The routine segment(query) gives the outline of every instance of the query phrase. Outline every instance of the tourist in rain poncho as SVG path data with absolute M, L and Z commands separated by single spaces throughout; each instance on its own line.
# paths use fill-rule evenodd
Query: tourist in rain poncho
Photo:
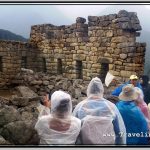
M 79 103 L 75 108 L 73 112 L 73 115 L 82 120 L 82 126 L 78 142 L 78 144 L 126 144 L 126 136 L 125 138 L 126 131 L 123 120 L 116 106 L 111 102 L 103 98 L 103 96 L 104 90 L 103 85 L 100 79 L 96 77 L 91 80 L 88 86 L 87 91 L 87 99 L 84 100 Z M 121 133 L 124 133 L 122 137 Z
M 120 92 L 119 99 L 122 101 L 119 101 L 116 105 L 120 112 L 124 121 L 126 129 L 127 135 L 127 145 L 143 145 L 148 144 L 148 137 L 146 137 L 148 132 L 148 125 L 146 119 L 144 115 L 137 105 L 136 105 L 134 100 L 137 99 L 138 95 L 135 91 L 134 86 L 130 84 L 129 84 L 125 86 L 124 86 L 121 93 Z
M 45 115 L 49 115 L 50 113 L 50 107 L 51 103 L 49 98 L 49 94 L 46 94 L 45 97 L 44 95 L 40 101 L 40 103 L 38 107 L 37 107 L 39 111 L 39 116 L 38 117 L 44 116 Z
M 131 84 L 135 87 L 137 87 L 141 89 L 142 91 L 142 87 L 139 81 L 138 82 L 138 77 L 135 75 L 131 75 L 130 78 L 131 79 L 127 82 L 114 89 L 114 91 L 112 93 L 113 96 L 120 96 L 118 95 L 122 92 L 122 88 L 128 84 Z
M 148 123 L 149 131 L 150 129 L 150 113 L 147 105 L 144 100 L 144 97 L 143 92 L 140 88 L 136 87 L 133 89 L 135 89 L 135 93 L 136 91 L 138 95 L 137 99 L 135 99 L 135 102 L 140 109 L 143 113 L 146 118 L 146 119 Z
M 35 128 L 37 131 L 40 138 L 40 144 L 52 145 L 57 144 L 75 144 L 77 137 L 79 134 L 81 126 L 81 121 L 77 118 L 73 116 L 72 115 L 72 104 L 70 95 L 62 91 L 57 91 L 53 93 L 51 97 L 51 114 L 49 115 L 44 116 L 40 117 L 37 123 L 36 122 Z

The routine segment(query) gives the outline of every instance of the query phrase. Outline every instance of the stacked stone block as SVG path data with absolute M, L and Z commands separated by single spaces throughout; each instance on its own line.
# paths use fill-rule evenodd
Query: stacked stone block
M 34 49 L 30 47 L 28 43 L 23 42 L 9 41 L 1 40 L 0 43 L 0 53 L 1 63 L 0 80 L 0 87 L 6 86 L 11 84 L 13 79 L 15 78 L 16 74 L 18 74 L 20 72 L 22 65 L 22 58 L 25 57 L 26 57 L 26 68 L 28 68 L 36 70 L 38 66 L 36 59 L 36 53 Z
M 76 23 L 69 25 L 56 26 L 49 24 L 35 25 L 31 27 L 31 30 L 29 42 L 25 44 L 21 44 L 16 42 L 12 42 L 0 43 L 0 52 L 4 55 L 4 59 L 5 73 L 6 76 L 2 75 L 3 74 L 1 71 L 1 79 L 6 77 L 6 81 L 12 76 L 13 76 L 20 70 L 21 62 L 21 57 L 26 55 L 27 59 L 27 68 L 39 72 L 44 72 L 53 75 L 58 75 L 61 66 L 62 70 L 62 75 L 67 78 L 72 79 L 81 78 L 84 80 L 89 80 L 93 77 L 97 76 L 104 79 L 106 74 L 108 71 L 121 80 L 127 80 L 131 74 L 135 74 L 139 75 L 143 74 L 146 43 L 136 43 L 136 37 L 140 36 L 140 32 L 141 28 L 139 20 L 136 13 L 132 12 L 128 12 L 124 10 L 120 10 L 117 14 L 113 14 L 101 16 L 88 16 L 88 24 L 84 18 L 80 17 L 76 18 Z M 15 57 L 12 60 L 11 57 Z
M 108 69 L 111 73 L 120 79 L 126 80 L 131 74 L 136 74 L 138 75 L 143 73 L 144 58 L 146 45 L 142 43 L 136 43 L 136 36 L 141 35 L 137 31 L 141 30 L 140 23 L 136 13 L 132 12 L 128 12 L 124 10 L 120 10 L 117 14 L 113 14 L 102 16 L 88 16 L 88 24 L 84 23 L 87 21 L 83 18 L 79 17 L 76 19 L 76 23 L 69 26 L 59 26 L 48 25 L 34 26 L 31 32 L 31 40 L 34 45 L 40 43 L 38 49 L 40 49 L 42 54 L 47 50 L 47 62 L 52 59 L 49 57 L 54 57 L 53 61 L 52 61 L 47 65 L 49 72 L 53 71 L 54 74 L 57 74 L 57 60 L 58 58 L 62 59 L 63 65 L 63 76 L 70 78 L 77 78 L 76 61 L 82 61 L 82 71 L 84 80 L 89 80 L 95 76 L 101 76 L 103 67 L 102 64 L 108 64 L 109 68 Z M 53 35 L 51 38 L 48 38 L 49 32 Z M 38 41 L 35 39 L 42 39 L 42 41 Z

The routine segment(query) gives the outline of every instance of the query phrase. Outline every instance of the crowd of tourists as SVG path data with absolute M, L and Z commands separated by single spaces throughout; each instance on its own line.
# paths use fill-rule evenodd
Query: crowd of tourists
M 104 88 L 100 78 L 96 77 L 91 80 L 87 88 L 87 98 L 76 105 L 73 110 L 72 104 L 71 95 L 64 91 L 60 90 L 56 91 L 49 97 L 49 94 L 45 95 L 41 101 L 41 107 L 39 110 L 39 117 L 35 127 L 40 139 L 40 145 L 62 145 L 66 144 L 81 145 L 142 145 L 150 145 L 150 111 L 148 105 L 150 102 L 150 89 L 149 80 L 148 76 L 144 75 L 138 78 L 136 75 L 131 75 L 129 81 L 116 88 L 112 93 L 112 95 L 119 97 L 119 101 L 115 104 L 104 98 Z

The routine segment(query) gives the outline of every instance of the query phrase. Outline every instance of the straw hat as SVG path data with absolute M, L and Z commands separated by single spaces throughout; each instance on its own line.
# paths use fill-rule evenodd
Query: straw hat
M 130 80 L 137 80 L 139 78 L 135 75 L 131 75 L 130 78 Z
M 119 98 L 120 100 L 129 101 L 134 100 L 138 98 L 138 94 L 139 93 L 135 92 L 134 86 L 132 84 L 128 84 L 126 85 L 122 88 L 122 92 L 120 93 Z

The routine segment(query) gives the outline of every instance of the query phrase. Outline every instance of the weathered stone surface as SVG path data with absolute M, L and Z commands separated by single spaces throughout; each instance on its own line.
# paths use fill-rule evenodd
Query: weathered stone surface
M 17 122 L 13 122 L 6 124 L 8 125 L 5 125 L 1 132 L 1 135 L 7 140 L 17 145 L 26 143 L 26 144 L 30 143 L 30 140 L 32 140 L 33 135 L 37 132 L 32 128 L 31 127 L 29 124 L 23 121 L 15 121 Z M 38 139 L 36 140 L 38 141 Z M 36 143 L 38 144 L 38 142 Z
M 1 108 L 0 109 L 0 121 L 1 119 L 0 123 L 0 127 L 1 127 L 11 122 L 13 122 L 19 119 L 20 116 L 16 109 L 15 110 L 12 106 L 8 106 L 6 105 L 5 107 L 5 105 Z
M 117 43 L 128 42 L 128 38 L 124 36 L 120 36 L 116 37 L 113 37 L 111 40 L 111 42 Z
M 33 74 L 35 72 L 33 70 L 29 69 L 21 68 L 21 71 L 25 72 L 29 74 Z
M 115 49 L 114 52 L 114 54 L 118 54 L 117 55 L 121 53 L 121 49 Z
M 127 58 L 127 54 L 120 54 L 120 58 L 122 59 L 126 59 Z
M 128 17 L 129 13 L 125 10 L 120 10 L 118 13 L 118 17 L 121 17 L 119 18 L 124 17 Z
M 116 71 L 110 70 L 110 74 L 111 73 L 115 76 L 119 76 L 120 74 L 121 73 Z
M 119 65 L 121 66 L 122 64 L 122 62 L 120 61 L 115 61 L 114 64 Z
M 31 82 L 31 85 L 36 85 L 36 84 L 40 85 L 44 82 L 40 81 L 34 80 Z
M 123 71 L 120 72 L 121 76 L 125 77 L 129 77 L 131 74 L 132 76 L 132 72 L 126 71 L 121 70 Z
M 24 97 L 14 97 L 14 99 L 13 97 L 11 101 L 13 105 L 21 107 L 26 106 L 28 105 L 29 99 Z
M 8 145 L 11 144 L 7 141 L 0 135 L 0 145 Z
M 91 22 L 96 22 L 98 19 L 98 17 L 96 16 L 88 16 L 88 21 Z
M 113 32 L 114 31 L 110 30 L 106 33 L 106 37 L 112 37 L 113 36 Z
M 43 85 L 49 85 L 49 81 L 43 81 Z
M 77 17 L 76 22 L 77 23 L 85 23 L 86 21 L 86 19 L 81 17 Z
M 90 80 L 93 76 L 99 76 L 99 71 L 101 64 L 106 62 L 100 62 L 98 58 L 106 58 L 108 64 L 112 64 L 117 61 L 123 61 L 110 69 L 114 71 L 120 72 L 122 68 L 124 68 L 123 64 L 128 63 L 132 64 L 133 63 L 140 64 L 144 65 L 144 59 L 136 59 L 135 61 L 131 60 L 135 57 L 145 57 L 145 45 L 141 43 L 136 43 L 136 31 L 141 30 L 141 25 L 136 13 L 132 12 L 127 12 L 126 10 L 122 10 L 117 13 L 119 14 L 114 14 L 99 16 L 88 16 L 88 24 L 85 25 L 86 19 L 79 17 L 75 20 L 77 21 L 71 25 L 67 25 L 57 26 L 50 24 L 35 25 L 31 27 L 31 32 L 29 41 L 27 43 L 10 41 L 0 41 L 0 54 L 2 58 L 3 66 L 0 76 L 0 87 L 6 87 L 11 84 L 16 85 L 30 85 L 34 91 L 41 95 L 45 92 L 49 92 L 53 91 L 53 85 L 55 85 L 55 80 L 53 84 L 50 83 L 54 79 L 49 80 L 48 75 L 56 75 L 60 72 L 61 77 L 65 77 L 69 79 L 75 79 L 80 77 L 79 73 L 82 72 L 82 79 L 86 80 Z M 59 85 L 60 84 L 56 85 L 57 89 L 60 87 L 65 89 L 69 88 L 65 84 Z M 41 73 L 37 76 L 34 76 L 34 72 L 38 72 Z M 139 68 L 138 74 L 144 71 Z M 124 78 L 121 73 L 116 77 L 120 77 Z M 100 64 L 94 65 L 96 63 Z M 43 73 L 47 75 L 43 75 Z
M 54 87 L 54 85 L 48 85 L 48 87 L 51 91 Z
M 25 86 L 18 86 L 17 89 L 20 93 L 22 97 L 28 98 L 31 97 L 37 97 L 38 95 L 33 91 L 27 87 Z

